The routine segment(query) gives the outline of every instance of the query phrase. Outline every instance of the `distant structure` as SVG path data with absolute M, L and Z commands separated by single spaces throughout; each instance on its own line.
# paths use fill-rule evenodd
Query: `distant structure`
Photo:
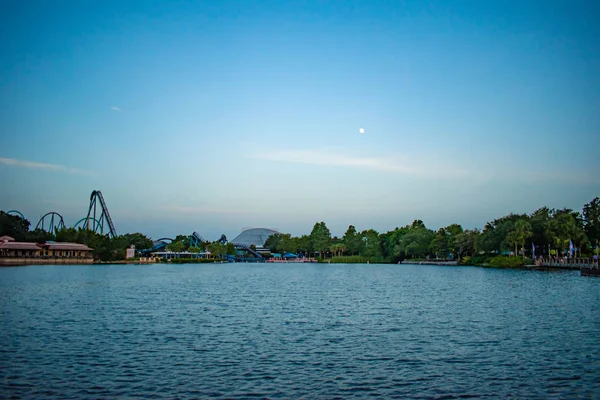
M 269 250 L 264 248 L 265 243 L 269 236 L 279 233 L 278 231 L 272 229 L 264 228 L 250 228 L 244 230 L 236 237 L 230 242 L 236 245 L 240 245 L 248 248 L 252 246 L 256 247 L 257 252 L 265 252 Z
M 14 215 L 19 216 L 23 219 L 27 219 L 25 217 L 20 211 L 16 210 L 10 210 L 5 213 L 9 215 Z
M 36 230 L 39 229 L 43 230 L 47 232 L 54 233 L 57 231 L 65 228 L 64 218 L 57 212 L 50 212 L 41 217 L 35 228 Z
M 135 256 L 135 247 L 136 246 L 132 245 L 130 247 L 126 249 L 126 259 L 134 258 Z
M 99 232 L 103 234 L 108 230 L 107 234 L 113 238 L 117 236 L 117 234 L 101 191 L 95 189 L 91 194 L 89 207 L 87 217 L 84 218 L 85 222 L 84 229 L 90 229 L 95 232 Z
M 190 252 L 186 250 L 179 252 L 174 252 L 167 249 L 168 245 L 173 242 L 173 238 L 161 238 L 154 241 L 152 248 L 138 250 L 138 254 L 144 257 L 151 255 L 156 258 L 203 258 L 212 257 L 207 247 L 212 243 L 219 243 L 224 245 L 229 243 L 233 245 L 236 251 L 236 255 L 230 254 L 224 255 L 223 259 L 232 262 L 264 262 L 271 254 L 270 250 L 264 247 L 267 240 L 271 235 L 280 233 L 276 230 L 267 228 L 244 228 L 240 234 L 233 241 L 228 241 L 225 235 L 221 235 L 219 239 L 213 242 L 205 239 L 195 230 L 188 238 L 190 247 L 202 247 L 205 251 L 194 252 Z M 130 258 L 128 251 L 127 258 Z
M 118 236 L 102 193 L 98 189 L 91 192 L 89 207 L 87 215 L 75 223 L 73 228 L 77 229 L 79 228 L 91 230 L 97 233 L 114 237 Z M 53 233 L 66 227 L 63 217 L 58 212 L 48 212 L 41 217 L 35 228 L 48 232 Z M 24 215 L 19 210 L 8 210 L 6 214 L 26 219 Z

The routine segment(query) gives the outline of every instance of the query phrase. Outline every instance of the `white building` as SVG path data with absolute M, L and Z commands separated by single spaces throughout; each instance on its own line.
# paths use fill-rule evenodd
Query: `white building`
M 130 247 L 126 249 L 126 259 L 134 258 L 135 256 L 135 247 L 136 246 L 132 245 Z

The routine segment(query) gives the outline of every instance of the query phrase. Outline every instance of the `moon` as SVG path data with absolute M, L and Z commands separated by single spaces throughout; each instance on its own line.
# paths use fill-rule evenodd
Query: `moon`
M 364 134 L 365 131 L 364 128 L 360 128 L 359 131 L 361 134 Z

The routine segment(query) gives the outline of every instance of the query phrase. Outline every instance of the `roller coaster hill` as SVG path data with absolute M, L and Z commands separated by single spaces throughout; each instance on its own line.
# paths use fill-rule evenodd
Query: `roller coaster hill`
M 189 246 L 200 246 L 212 243 L 233 244 L 237 255 L 226 255 L 225 258 L 230 261 L 265 261 L 269 250 L 264 248 L 264 244 L 269 236 L 278 232 L 272 229 L 262 228 L 249 228 L 243 230 L 236 238 L 229 242 L 224 234 L 217 240 L 213 242 L 207 240 L 195 231 L 189 237 Z M 74 224 L 72 228 L 90 230 L 98 234 L 107 235 L 112 238 L 117 237 L 117 233 L 101 190 L 93 190 L 90 196 L 87 214 Z M 52 211 L 43 215 L 36 224 L 34 228 L 54 234 L 59 230 L 66 228 L 63 216 L 57 212 Z M 168 253 L 171 257 L 173 252 L 167 252 L 167 246 L 173 242 L 172 238 L 165 237 L 155 240 L 152 248 L 138 250 L 137 254 L 146 255 Z M 5 213 L 26 219 L 24 215 L 18 210 L 10 210 Z
M 90 230 L 98 234 L 107 235 L 112 238 L 116 237 L 117 233 L 102 193 L 98 190 L 94 190 L 91 194 L 87 215 L 77 221 L 72 227 L 76 229 L 80 228 Z M 37 229 L 53 234 L 62 229 L 66 228 L 63 216 L 57 212 L 52 211 L 43 215 L 39 220 L 35 226 L 36 231 Z M 26 219 L 24 215 L 19 210 L 9 210 L 5 214 L 14 215 Z

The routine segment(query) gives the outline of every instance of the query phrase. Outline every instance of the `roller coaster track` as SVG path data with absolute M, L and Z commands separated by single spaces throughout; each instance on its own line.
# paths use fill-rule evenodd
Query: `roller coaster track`
M 10 210 L 6 212 L 6 214 L 11 215 L 17 215 L 21 217 L 24 221 L 26 219 L 25 217 L 20 211 L 16 210 Z
M 201 243 L 210 242 L 206 240 L 195 231 L 194 231 L 190 237 L 190 241 L 192 245 L 197 246 Z M 245 245 L 241 244 L 232 243 L 236 249 L 246 251 L 254 255 L 258 258 L 263 258 L 263 256 L 259 253 L 249 247 Z M 228 242 L 226 235 L 222 234 L 218 240 L 213 243 L 227 244 Z
M 158 251 L 164 249 L 168 245 L 165 241 L 174 241 L 170 238 L 161 238 L 156 240 L 155 239 L 155 244 L 152 248 L 143 250 L 144 253 L 149 253 Z M 189 236 L 191 246 L 197 246 L 200 244 L 211 243 L 195 231 Z M 264 256 L 251 248 L 243 244 L 236 243 L 232 243 L 237 250 L 242 250 L 246 251 L 250 253 L 256 257 L 261 259 L 265 257 Z M 226 236 L 223 234 L 215 243 L 225 244 L 228 242 Z
M 195 231 L 194 231 L 190 237 L 190 242 L 193 246 L 197 246 L 203 243 L 208 242 L 206 240 Z
M 171 242 L 174 240 L 170 238 L 162 238 L 157 240 L 156 239 L 155 243 L 152 248 L 148 250 L 148 249 L 145 251 L 149 252 L 153 252 L 165 249 L 168 245 L 168 243 L 166 243 L 167 240 Z
M 232 243 L 236 249 L 244 250 L 254 255 L 259 258 L 263 258 L 263 255 L 250 248 L 251 247 L 242 244 L 236 243 Z M 201 243 L 210 242 L 206 240 L 195 231 L 194 231 L 190 237 L 190 241 L 192 245 L 197 246 Z M 226 235 L 222 234 L 221 236 L 215 243 L 227 244 L 228 242 Z
M 241 244 L 237 243 L 233 243 L 236 249 L 241 249 L 246 251 L 254 255 L 258 258 L 263 258 L 263 255 L 250 248 L 251 247 Z
M 102 224 L 98 220 L 94 219 L 91 217 L 83 217 L 74 224 L 73 228 L 78 229 L 87 229 L 86 227 L 88 226 L 90 221 L 93 220 L 93 221 L 100 231 L 97 233 L 103 234 L 102 228 Z
M 95 189 L 91 194 L 87 216 L 81 219 L 75 223 L 74 228 L 79 228 L 88 229 L 100 234 L 104 234 L 107 230 L 105 224 L 108 228 L 108 235 L 115 237 L 117 236 L 116 230 L 101 191 Z M 56 212 L 50 212 L 42 216 L 36 226 L 36 229 L 40 229 L 51 232 L 62 229 L 66 227 L 62 216 Z M 25 216 L 17 210 L 8 210 L 6 214 L 20 217 L 25 220 Z
M 90 203 L 87 216 L 87 221 L 84 228 L 91 229 L 94 231 L 101 230 L 101 232 L 105 231 L 104 226 L 104 221 L 106 221 L 108 228 L 108 234 L 113 237 L 117 237 L 117 234 L 101 191 L 97 190 L 94 190 L 91 195 L 90 199 Z M 100 202 L 100 213 L 97 217 L 97 202 Z M 93 223 L 92 227 L 90 227 L 90 223 Z
M 62 216 L 55 212 L 49 212 L 40 218 L 35 228 L 36 229 L 40 229 L 52 233 L 56 233 L 56 231 L 60 230 L 65 228 L 65 224 Z
M 194 246 L 197 246 L 204 243 L 211 243 L 211 242 L 202 237 L 202 236 L 195 231 L 190 236 L 190 244 Z M 227 239 L 226 235 L 222 234 L 220 238 L 216 241 L 214 242 L 217 243 L 225 244 L 228 242 Z

